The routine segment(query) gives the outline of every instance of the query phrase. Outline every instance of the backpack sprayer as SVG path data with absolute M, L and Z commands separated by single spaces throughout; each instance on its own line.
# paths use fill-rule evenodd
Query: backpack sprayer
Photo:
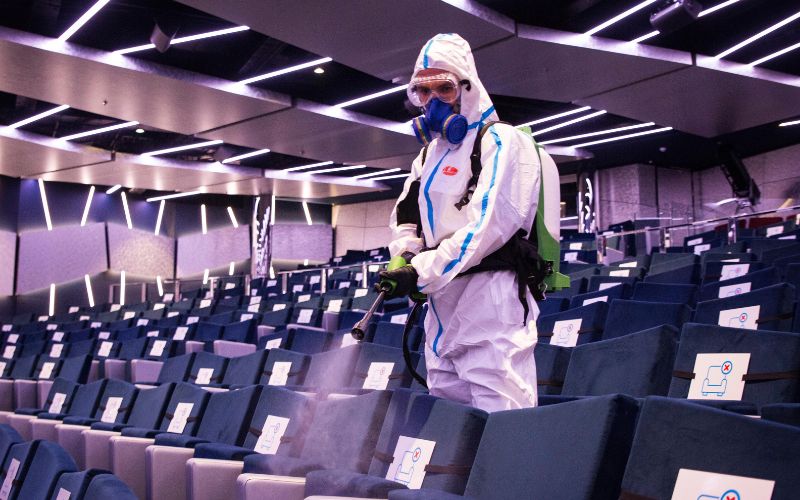
M 404 360 L 412 376 L 427 389 L 426 379 L 417 373 L 411 361 L 411 355 L 408 346 L 408 339 L 411 329 L 417 322 L 422 305 L 426 300 L 426 296 L 418 291 L 411 294 L 414 305 L 406 321 L 403 333 L 402 344 Z M 387 295 L 393 292 L 397 284 L 394 280 L 385 279 L 375 286 L 379 289 L 379 295 L 364 315 L 362 319 L 355 324 L 351 331 L 351 335 L 358 341 L 362 341 L 374 314 L 383 303 Z M 393 257 L 387 266 L 387 272 L 406 266 L 414 255 L 410 253 L 405 253 L 401 256 Z

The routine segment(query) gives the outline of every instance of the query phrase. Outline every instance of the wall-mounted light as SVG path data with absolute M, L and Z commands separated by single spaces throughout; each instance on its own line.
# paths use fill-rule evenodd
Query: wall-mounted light
M 205 268 L 203 275 L 202 284 L 205 285 L 208 283 L 209 279 L 209 274 L 210 270 L 207 268 L 206 270 Z
M 206 206 L 205 204 L 201 204 L 200 208 L 201 216 L 201 222 L 202 234 L 207 234 L 207 227 L 206 210 Z
M 121 307 L 125 304 L 126 286 L 126 275 L 124 269 L 120 274 L 120 298 L 119 303 Z
M 132 221 L 131 216 L 128 205 L 126 194 L 123 190 L 120 194 L 123 206 L 125 216 L 128 229 L 133 229 Z
M 306 201 L 303 201 L 302 204 L 307 223 L 309 226 L 312 225 L 312 221 L 308 205 Z
M 231 261 L 229 267 L 229 275 L 232 276 L 234 275 L 235 267 L 235 262 Z
M 231 220 L 231 222 L 234 228 L 238 228 L 240 226 L 239 225 L 232 207 L 228 206 L 227 211 Z
M 51 317 L 55 314 L 55 284 L 51 282 L 50 286 L 49 301 L 49 307 L 48 312 Z
M 95 186 L 91 186 L 89 192 L 83 213 L 80 226 L 81 225 L 82 227 L 86 225 L 87 220 L 90 209 L 91 204 L 95 190 Z
M 157 275 L 156 283 L 157 285 L 157 289 L 159 296 L 159 297 L 163 297 L 164 293 L 162 278 L 160 275 Z
M 165 201 L 161 199 L 160 203 L 157 216 L 155 228 L 154 233 L 155 235 L 159 235 L 160 231 L 163 214 L 165 205 Z
M 90 307 L 94 307 L 95 306 L 92 288 L 90 278 L 88 274 L 85 274 L 84 279 L 85 277 L 85 282 L 86 290 L 88 301 Z
M 38 183 L 43 210 L 46 224 L 48 231 L 52 231 L 53 228 L 52 225 L 49 208 L 44 185 L 44 181 L 42 178 L 38 178 Z

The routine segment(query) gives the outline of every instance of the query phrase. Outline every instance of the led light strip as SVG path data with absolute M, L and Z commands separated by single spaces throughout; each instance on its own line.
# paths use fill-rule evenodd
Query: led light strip
M 97 129 L 62 137 L 59 139 L 67 141 L 90 136 L 100 134 L 111 131 L 134 126 L 139 125 L 139 121 L 131 121 L 123 123 L 114 125 Z
M 200 148 L 208 146 L 217 145 L 224 142 L 221 140 L 211 140 L 213 141 L 208 141 L 192 144 L 148 152 L 142 154 L 142 156 L 153 156 L 175 152 Z
M 70 105 L 61 105 L 46 111 L 38 114 L 28 118 L 15 123 L 8 126 L 8 128 L 15 129 L 44 118 L 70 108 Z
M 55 284 L 51 282 L 50 286 L 49 301 L 49 306 L 48 310 L 49 316 L 53 316 L 55 312 Z
M 795 121 L 784 122 L 779 124 L 780 127 L 785 127 L 789 126 L 800 125 L 800 120 L 793 120 Z
M 334 107 L 339 108 L 343 108 L 363 102 L 385 96 L 391 94 L 396 93 L 407 88 L 407 85 L 401 85 L 392 88 L 347 101 L 334 105 Z
M 663 128 L 655 129 L 636 133 L 613 137 L 609 138 L 585 143 L 576 145 L 572 147 L 579 148 L 584 147 L 610 142 L 641 136 L 657 133 L 668 131 L 674 129 L 671 127 L 665 127 Z
M 200 207 L 201 211 L 201 225 L 202 233 L 203 235 L 207 234 L 207 226 L 206 209 L 206 205 L 202 203 Z
M 170 46 L 193 41 L 203 39 L 235 33 L 249 30 L 249 26 L 240 26 L 238 27 L 230 28 L 192 35 L 173 39 L 170 43 Z M 151 44 L 146 44 L 119 50 L 113 52 L 113 54 L 119 55 L 123 55 L 138 52 L 155 48 L 155 44 L 149 43 Z
M 312 225 L 312 221 L 308 205 L 306 201 L 302 201 L 302 205 L 308 226 Z
M 227 206 L 227 211 L 231 220 L 231 222 L 234 228 L 238 228 L 239 226 L 238 222 L 235 216 L 235 214 L 232 208 L 233 207 Z
M 328 57 L 319 59 L 296 65 L 282 69 L 273 71 L 265 74 L 256 76 L 243 80 L 237 83 L 244 84 L 249 84 L 268 79 L 285 74 L 320 65 L 332 61 L 332 58 Z
M 319 170 L 312 171 L 307 173 L 314 175 L 318 174 L 335 172 L 353 170 L 366 168 L 366 165 L 351 165 L 349 166 L 345 166 Z
M 798 12 L 793 15 L 781 21 L 750 37 L 728 49 L 713 57 L 716 59 L 721 59 L 767 35 L 800 18 L 800 12 Z
M 160 202 L 159 208 L 157 216 L 155 228 L 154 233 L 155 235 L 159 235 L 165 205 L 165 201 L 162 199 Z M 151 200 L 146 200 L 149 201 Z
M 405 174 L 399 174 L 380 177 L 376 177 L 369 180 L 376 181 L 394 179 L 407 177 L 411 174 L 407 173 L 403 173 Z
M 615 128 L 588 133 L 571 136 L 562 138 L 539 142 L 538 144 L 542 145 L 553 144 L 561 142 L 566 142 L 579 139 L 618 132 L 622 132 L 622 131 L 648 127 L 654 125 L 654 122 L 648 122 L 634 125 Z
M 163 297 L 164 293 L 162 279 L 161 275 L 157 275 L 156 283 L 159 296 L 159 297 Z
M 110 195 L 114 193 L 122 187 L 120 184 L 117 184 L 106 190 L 106 194 Z
M 110 0 L 98 0 L 95 4 L 74 23 L 57 39 L 61 41 L 66 41 L 73 35 L 87 22 L 103 8 Z
M 631 15 L 648 6 L 659 1 L 657 0 L 646 0 L 608 20 L 584 33 L 585 35 L 589 36 L 593 35 L 602 30 Z
M 794 50 L 800 48 L 800 42 L 768 55 L 764 57 L 749 63 L 750 66 L 756 66 L 785 54 Z
M 191 191 L 189 192 L 185 192 L 166 195 L 148 198 L 145 200 L 148 202 L 159 201 L 176 198 L 196 195 L 202 193 L 199 191 Z
M 366 174 L 363 174 L 352 177 L 354 179 L 365 179 L 370 177 L 386 175 L 391 173 L 400 171 L 402 168 L 395 168 L 391 169 L 385 170 Z
M 543 129 L 532 132 L 533 136 L 541 135 L 551 131 L 555 130 L 577 123 L 608 113 L 606 110 L 601 110 L 594 113 L 577 118 Z
M 92 287 L 91 288 L 91 283 L 90 278 L 88 274 L 85 274 L 84 279 L 85 277 L 85 283 L 89 307 L 93 307 L 95 306 Z
M 39 177 L 38 182 L 40 194 L 46 224 L 48 231 L 52 231 L 53 228 L 50 215 L 49 207 L 45 191 L 44 180 Z
M 294 172 L 303 170 L 316 167 L 330 165 L 334 163 L 333 161 L 327 161 L 300 166 L 287 168 L 282 170 L 284 172 Z
M 89 192 L 83 213 L 81 221 L 81 227 L 85 226 L 86 224 L 91 205 L 93 197 L 95 190 L 95 186 L 91 186 Z
M 120 194 L 122 201 L 124 211 L 128 228 L 129 229 L 133 229 L 132 221 L 128 205 L 126 194 L 124 191 L 121 191 Z
M 537 124 L 568 116 L 579 113 L 585 111 L 592 109 L 589 105 L 581 108 L 575 109 L 557 114 L 539 119 L 527 122 L 517 125 L 517 127 L 523 127 Z
M 120 273 L 120 296 L 119 305 L 122 306 L 125 304 L 126 286 L 126 274 L 123 269 Z
M 249 158 L 265 154 L 270 152 L 270 149 L 262 149 L 260 150 L 254 151 L 235 156 L 224 159 L 221 163 L 225 164 L 240 160 Z

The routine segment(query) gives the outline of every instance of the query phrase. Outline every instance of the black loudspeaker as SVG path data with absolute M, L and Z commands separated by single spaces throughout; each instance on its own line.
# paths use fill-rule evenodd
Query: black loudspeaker
M 169 19 L 156 19 L 154 27 L 150 37 L 150 42 L 154 44 L 157 51 L 164 53 L 169 47 L 172 41 L 179 29 L 179 24 Z
M 758 203 L 761 194 L 759 189 L 749 174 L 746 167 L 737 153 L 728 144 L 719 144 L 718 148 L 718 152 L 721 163 L 721 168 L 728 181 L 732 188 L 734 196 L 738 198 L 746 198 L 754 205 Z
M 668 33 L 673 32 L 690 24 L 698 17 L 703 8 L 701 4 L 695 0 L 669 0 L 661 9 L 650 16 L 650 23 L 654 28 L 662 33 Z

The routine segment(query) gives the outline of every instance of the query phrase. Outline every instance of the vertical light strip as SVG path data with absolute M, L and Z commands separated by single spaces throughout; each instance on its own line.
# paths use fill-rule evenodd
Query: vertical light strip
M 161 200 L 159 207 L 154 233 L 155 235 L 159 235 L 160 231 L 163 213 L 164 212 L 165 202 L 164 200 Z
M 304 266 L 308 266 L 309 262 L 309 259 L 305 258 L 307 259 L 304 259 Z
M 98 0 L 95 4 L 64 32 L 57 40 L 66 41 L 75 33 L 111 0 Z
M 49 316 L 53 316 L 54 315 L 55 307 L 55 284 L 51 282 L 50 286 L 49 303 Z
M 164 293 L 162 279 L 160 275 L 157 275 L 156 283 L 159 296 L 159 297 L 163 297 Z
M 49 207 L 45 191 L 44 182 L 42 178 L 38 178 L 38 182 L 42 204 L 46 223 L 49 232 L 53 230 L 50 214 Z
M 235 262 L 233 261 L 231 261 L 229 267 L 229 275 L 232 276 L 234 275 L 235 266 Z
M 91 186 L 89 192 L 80 224 L 82 227 L 86 225 L 87 220 L 90 209 L 91 204 L 95 190 L 95 186 Z
M 274 268 L 271 264 L 269 270 L 269 275 L 270 279 L 275 279 L 275 273 Z
M 307 202 L 303 200 L 302 204 L 307 223 L 308 225 L 312 225 L 312 221 Z
M 238 222 L 235 216 L 235 214 L 232 208 L 233 207 L 227 206 L 227 211 L 231 220 L 232 224 L 234 228 L 238 228 L 239 226 Z
M 128 205 L 126 194 L 123 190 L 120 194 L 122 201 L 124 211 L 128 228 L 129 229 L 133 229 L 132 221 Z
M 208 283 L 209 277 L 209 270 L 207 267 L 204 271 L 203 277 L 202 284 L 205 285 Z
M 201 204 L 201 223 L 202 233 L 203 235 L 207 234 L 207 227 L 206 210 L 206 206 L 205 204 Z
M 276 196 L 272 193 L 271 202 L 270 221 L 270 225 L 274 225 L 275 223 L 276 217 L 275 212 L 276 214 Z
M 85 274 L 84 278 L 85 278 L 86 291 L 88 300 L 89 306 L 93 308 L 95 306 L 92 288 L 90 278 L 88 274 Z
M 121 307 L 125 304 L 126 280 L 126 275 L 124 270 L 122 270 L 120 276 L 120 298 L 119 303 Z

